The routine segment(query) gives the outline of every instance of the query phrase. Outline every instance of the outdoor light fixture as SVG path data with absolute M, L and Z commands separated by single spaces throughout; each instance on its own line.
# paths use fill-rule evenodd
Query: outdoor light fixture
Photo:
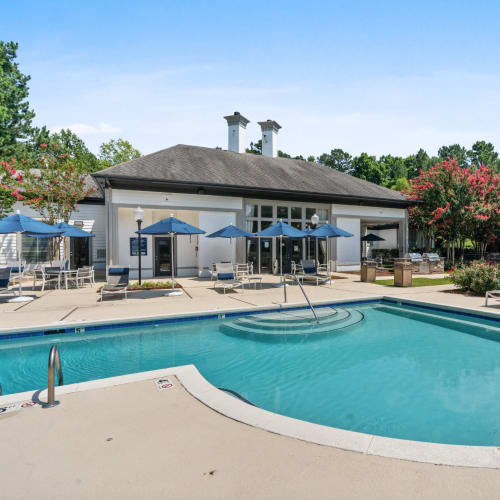
M 311 216 L 311 221 L 312 225 L 316 226 L 318 224 L 319 220 L 319 216 L 315 213 Z
M 140 286 L 142 284 L 141 267 L 142 245 L 141 247 L 142 238 L 140 233 L 141 227 L 144 217 L 144 211 L 139 205 L 134 211 L 134 217 L 138 227 L 138 282 Z

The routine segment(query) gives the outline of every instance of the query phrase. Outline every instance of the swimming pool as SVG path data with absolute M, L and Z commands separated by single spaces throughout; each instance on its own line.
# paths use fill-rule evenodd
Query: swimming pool
M 209 382 L 218 387 L 230 388 L 260 407 L 281 414 L 329 426 L 383 436 L 439 443 L 496 446 L 500 445 L 500 321 L 383 301 L 377 303 L 342 305 L 318 308 L 320 324 L 314 327 L 307 310 L 154 324 L 105 329 L 90 332 L 57 334 L 0 341 L 0 380 L 5 394 L 38 389 L 46 386 L 48 350 L 55 342 L 59 346 L 66 384 L 193 363 Z

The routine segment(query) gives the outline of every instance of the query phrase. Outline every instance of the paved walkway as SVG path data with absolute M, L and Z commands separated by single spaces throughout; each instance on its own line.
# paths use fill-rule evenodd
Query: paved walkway
M 36 295 L 37 299 L 28 303 L 7 303 L 5 298 L 0 299 L 0 329 L 64 323 L 69 322 L 92 321 L 212 310 L 223 310 L 276 304 L 284 302 L 284 289 L 271 286 L 278 282 L 278 277 L 265 276 L 263 287 L 240 289 L 223 294 L 221 290 L 214 290 L 210 281 L 205 279 L 189 278 L 178 279 L 186 292 L 181 296 L 165 297 L 165 291 L 142 291 L 130 292 L 128 300 L 123 300 L 122 296 L 105 298 L 104 302 L 99 303 L 98 286 L 67 290 L 31 291 L 31 287 L 26 286 L 25 293 Z M 312 301 L 347 299 L 378 295 L 384 295 L 424 300 L 438 304 L 453 305 L 500 313 L 500 302 L 486 309 L 483 297 L 467 297 L 461 294 L 444 292 L 455 288 L 451 285 L 408 288 L 397 288 L 360 282 L 358 276 L 345 274 L 343 279 L 335 280 L 332 287 L 324 286 L 305 285 L 305 289 Z M 298 286 L 288 286 L 287 290 L 288 302 L 306 304 Z
M 500 490 L 500 470 L 446 467 L 388 459 L 316 445 L 274 434 L 231 420 L 208 408 L 188 394 L 172 376 L 174 388 L 159 391 L 151 380 L 59 396 L 61 404 L 51 409 L 31 408 L 0 416 L 1 467 L 0 497 L 11 500 L 22 499 L 155 499 L 351 499 L 496 499 Z

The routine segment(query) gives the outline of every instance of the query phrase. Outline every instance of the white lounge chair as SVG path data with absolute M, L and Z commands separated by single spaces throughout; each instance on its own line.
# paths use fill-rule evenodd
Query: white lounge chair
M 129 283 L 129 266 L 116 266 L 110 266 L 107 271 L 107 282 L 101 289 L 101 295 L 100 300 L 103 301 L 103 295 L 106 294 L 125 293 L 125 299 L 127 299 L 127 294 Z
M 300 279 L 304 284 L 304 281 L 311 282 L 315 282 L 317 285 L 329 282 L 331 286 L 331 278 L 330 273 L 324 274 L 319 272 L 315 260 L 302 260 L 301 264 L 303 271 L 299 274 L 297 274 L 298 279 Z
M 488 299 L 490 298 L 497 301 L 500 301 L 500 290 L 490 290 L 492 291 L 487 291 L 485 295 L 485 305 L 487 308 L 488 304 Z
M 236 277 L 233 267 L 232 263 L 216 263 L 216 269 L 217 275 L 216 280 L 214 284 L 214 289 L 218 286 L 223 288 L 225 295 L 226 288 L 232 289 L 243 285 L 242 281 Z

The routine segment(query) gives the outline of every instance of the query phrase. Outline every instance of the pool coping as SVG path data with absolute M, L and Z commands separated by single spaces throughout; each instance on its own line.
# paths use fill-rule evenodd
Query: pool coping
M 208 407 L 229 418 L 273 433 L 313 443 L 376 456 L 442 465 L 500 469 L 500 447 L 492 446 L 476 446 L 454 445 L 413 441 L 361 433 L 317 424 L 277 414 L 245 403 L 216 388 L 201 375 L 193 364 L 114 377 L 56 387 L 56 396 L 82 391 L 114 386 L 171 375 L 175 375 L 188 393 Z M 407 303 L 439 310 L 451 311 L 472 316 L 500 319 L 499 314 L 471 309 L 397 297 L 377 295 L 350 299 L 315 302 L 316 306 L 332 304 L 358 304 L 375 302 L 383 300 L 395 303 Z M 208 312 L 209 317 L 297 308 L 304 308 L 303 302 L 253 307 Z M 36 401 L 45 397 L 46 389 L 0 396 L 0 407 L 14 403 L 30 400 Z M 182 319 L 205 318 L 203 312 L 133 318 L 136 323 L 161 319 Z M 110 320 L 106 323 L 120 324 L 129 323 L 132 318 L 125 318 L 121 320 Z M 101 325 L 105 322 L 78 322 L 78 325 Z M 26 329 L 8 329 L 11 331 L 26 331 Z M 75 323 L 67 322 L 68 326 L 75 327 Z M 46 328 L 53 329 L 56 325 L 52 324 Z
M 440 465 L 500 469 L 500 447 L 452 445 L 412 441 L 361 433 L 317 424 L 274 413 L 246 403 L 218 389 L 205 379 L 193 364 L 102 379 L 56 387 L 55 393 L 57 399 L 62 395 L 122 385 L 141 381 L 158 379 L 168 376 L 175 376 L 188 393 L 207 407 L 231 419 L 272 433 L 319 445 L 328 446 L 354 452 L 389 458 Z M 46 389 L 39 391 L 29 391 L 0 397 L 0 407 L 27 401 L 39 402 L 46 399 Z

